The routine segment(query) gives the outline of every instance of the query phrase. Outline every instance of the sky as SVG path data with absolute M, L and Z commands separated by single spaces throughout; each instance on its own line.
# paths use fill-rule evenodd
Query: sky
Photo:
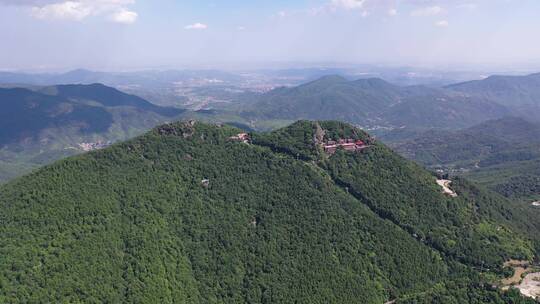
M 540 66 L 540 0 L 267 0 L 9 0 L 0 0 L 0 70 L 64 70 L 78 68 L 106 70 L 197 68 L 242 68 L 313 64 L 361 64 L 447 68 L 511 67 Z

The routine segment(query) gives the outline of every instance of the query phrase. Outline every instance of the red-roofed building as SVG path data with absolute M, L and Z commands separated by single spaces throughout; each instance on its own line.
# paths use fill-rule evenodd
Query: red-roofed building
M 324 149 L 326 153 L 331 155 L 335 153 L 339 147 L 346 151 L 355 152 L 361 151 L 366 148 L 367 148 L 367 146 L 364 141 L 360 140 L 348 139 L 340 139 L 336 142 L 337 141 L 329 141 L 325 144 L 323 144 Z

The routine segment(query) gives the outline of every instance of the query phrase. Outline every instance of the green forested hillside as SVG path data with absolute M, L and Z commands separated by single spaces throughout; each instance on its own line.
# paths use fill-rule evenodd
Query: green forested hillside
M 435 128 L 456 129 L 464 127 L 468 127 L 486 120 L 499 118 L 511 113 L 506 107 L 492 102 L 484 98 L 471 98 L 463 94 L 448 90 L 432 88 L 422 86 L 400 87 L 376 78 L 350 81 L 338 76 L 327 76 L 306 84 L 291 88 L 280 88 L 252 98 L 253 102 L 240 104 L 238 112 L 246 119 L 257 122 L 272 119 L 287 119 L 291 120 L 306 119 L 322 119 L 339 120 L 370 127 L 400 127 L 405 126 L 417 128 Z
M 102 143 L 124 140 L 143 133 L 149 129 L 182 113 L 181 109 L 168 108 L 156 106 L 138 97 L 123 93 L 115 89 L 97 84 L 92 85 L 67 85 L 47 87 L 19 88 L 0 88 L 0 183 L 30 171 L 30 170 L 66 156 L 82 152 L 81 143 Z
M 127 94 L 110 87 L 100 84 L 92 84 L 90 85 L 61 85 L 46 87 L 39 91 L 43 93 L 75 100 L 96 102 L 106 107 L 130 106 L 141 110 L 153 112 L 168 117 L 174 117 L 182 112 L 180 109 L 168 107 L 163 107 L 157 106 L 135 95 Z
M 0 106 L 2 110 L 0 113 L 0 147 L 10 143 L 22 141 L 28 138 L 33 138 L 38 137 L 40 132 L 47 128 L 58 126 L 64 126 L 79 125 L 82 132 L 105 132 L 113 122 L 112 115 L 103 108 L 74 103 L 63 97 L 54 97 L 38 93 L 25 89 L 16 88 L 14 89 L 0 89 Z
M 396 151 L 405 156 L 431 168 L 444 169 L 452 173 L 464 175 L 510 198 L 528 201 L 529 204 L 533 199 L 540 198 L 540 125 L 516 117 L 509 117 L 501 119 L 490 121 L 459 131 L 449 131 L 433 130 L 416 134 L 407 138 L 410 134 L 406 131 L 394 132 L 383 136 L 383 140 L 387 140 Z
M 459 198 L 444 197 L 431 174 L 399 157 L 361 131 L 342 123 L 305 121 L 272 133 L 252 134 L 253 144 L 246 144 L 228 140 L 240 130 L 226 126 L 212 126 L 199 123 L 180 123 L 162 126 L 143 136 L 103 150 L 66 159 L 4 185 L 0 189 L 0 302 L 169 303 L 379 303 L 395 299 L 402 303 L 526 303 L 514 292 L 504 294 L 483 284 L 493 281 L 500 271 L 504 260 L 511 258 L 531 259 L 536 252 L 535 238 L 527 233 L 535 228 L 536 222 L 522 223 L 523 214 L 507 205 L 511 203 L 462 181 L 455 181 Z M 340 138 L 362 139 L 372 146 L 360 153 L 339 151 L 333 156 L 325 155 L 315 142 Z M 492 272 L 482 274 L 476 270 L 480 266 Z
M 451 85 L 446 88 L 477 96 L 481 96 L 498 102 L 501 104 L 513 106 L 522 105 L 532 105 L 540 103 L 540 73 L 523 76 L 491 76 L 485 79 L 465 82 Z
M 505 106 L 511 109 L 512 113 L 532 120 L 539 121 L 540 113 L 540 73 L 523 76 L 492 76 L 485 79 L 460 83 L 448 86 L 448 89 L 463 93 L 474 98 L 484 98 Z

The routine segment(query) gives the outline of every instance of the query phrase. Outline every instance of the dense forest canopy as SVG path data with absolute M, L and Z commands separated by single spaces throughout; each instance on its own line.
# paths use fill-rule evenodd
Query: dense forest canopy
M 399 303 L 530 303 L 514 290 L 503 292 L 492 286 L 503 274 L 503 262 L 508 259 L 532 260 L 539 250 L 537 231 L 538 220 L 503 198 L 460 179 L 453 182 L 458 198 L 445 196 L 431 173 L 397 155 L 366 133 L 343 123 L 301 121 L 272 133 L 250 133 L 250 143 L 230 139 L 242 131 L 233 127 L 187 122 L 163 125 L 140 137 L 102 150 L 66 159 L 0 187 L 0 302 L 172 303 L 379 303 L 395 300 Z M 324 152 L 323 144 L 341 139 L 362 140 L 368 147 L 354 153 L 339 148 L 333 156 Z

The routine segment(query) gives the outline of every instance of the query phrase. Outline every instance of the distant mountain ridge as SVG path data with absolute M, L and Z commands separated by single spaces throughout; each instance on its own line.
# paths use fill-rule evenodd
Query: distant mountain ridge
M 377 78 L 363 79 L 349 81 L 339 76 L 327 76 L 315 81 L 294 88 L 279 88 L 261 96 L 242 110 L 242 115 L 255 119 L 338 119 L 365 126 L 381 126 L 392 127 L 408 126 L 420 128 L 439 128 L 454 129 L 471 126 L 480 122 L 507 116 L 511 111 L 504 106 L 494 103 L 484 98 L 472 98 L 446 89 L 432 88 L 422 86 L 400 87 Z
M 124 106 L 131 106 L 142 110 L 149 111 L 166 116 L 174 116 L 183 112 L 177 108 L 157 106 L 135 95 L 124 93 L 114 88 L 108 87 L 102 84 L 91 84 L 89 85 L 60 85 L 49 87 L 45 87 L 39 91 L 43 93 L 60 96 L 70 99 L 96 101 L 107 107 Z
M 455 84 L 446 87 L 446 88 L 476 96 L 481 96 L 507 106 L 517 106 L 521 105 L 540 104 L 540 73 L 523 76 L 491 76 L 483 80 L 478 80 Z
M 0 182 L 29 171 L 33 167 L 39 166 L 62 157 L 82 152 L 85 146 L 99 146 L 103 143 L 123 140 L 140 134 L 156 125 L 173 119 L 185 112 L 181 109 L 156 106 L 143 99 L 100 84 L 90 85 L 62 85 L 46 87 L 16 88 L 0 88 Z
M 125 94 L 115 89 L 99 84 L 92 85 L 62 85 L 43 88 L 37 91 L 28 90 L 23 88 L 5 89 L 0 88 L 0 106 L 2 110 L 0 114 L 0 147 L 4 144 L 18 140 L 23 136 L 37 136 L 44 129 L 48 127 L 59 127 L 80 126 L 80 130 L 89 133 L 98 133 L 105 132 L 113 123 L 113 116 L 106 108 L 122 106 L 131 107 L 140 111 L 146 111 L 169 117 L 181 114 L 183 110 L 172 108 L 167 108 L 156 106 L 136 96 Z M 82 101 L 98 102 L 101 106 L 91 105 Z
M 74 103 L 68 99 L 63 97 L 46 95 L 25 89 L 0 89 L 0 106 L 2 110 L 0 113 L 0 147 L 6 144 L 19 141 L 27 137 L 36 137 L 43 129 L 51 127 L 66 127 L 71 125 L 75 125 L 79 126 L 81 131 L 86 132 L 104 132 L 109 128 L 113 121 L 112 115 L 103 108 Z

